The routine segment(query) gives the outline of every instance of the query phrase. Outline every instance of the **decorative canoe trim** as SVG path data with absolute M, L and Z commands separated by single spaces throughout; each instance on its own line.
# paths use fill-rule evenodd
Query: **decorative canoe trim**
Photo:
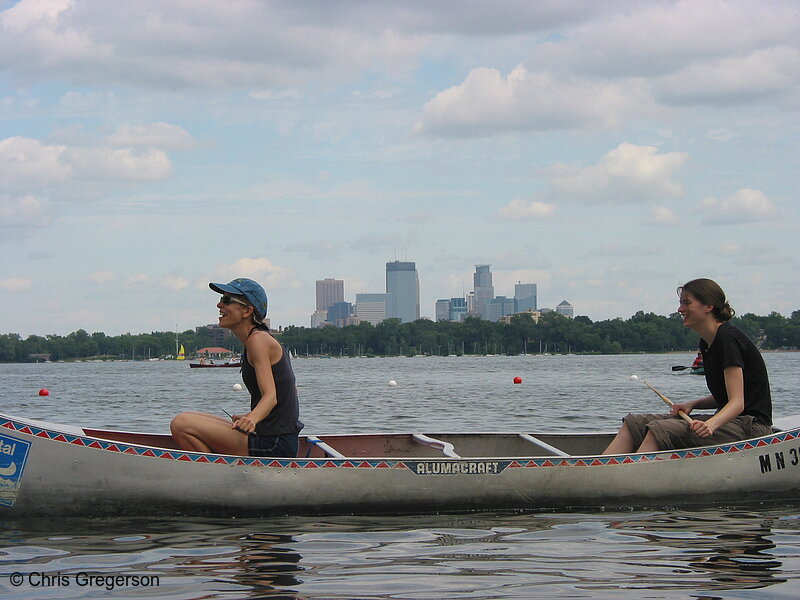
M 679 450 L 666 454 L 655 454 L 651 453 L 609 456 L 577 457 L 573 458 L 547 457 L 531 459 L 456 459 L 445 457 L 407 460 L 379 459 L 370 460 L 350 458 L 287 458 L 241 457 L 155 448 L 102 440 L 97 438 L 74 435 L 54 430 L 49 430 L 8 419 L 0 424 L 2 428 L 56 442 L 72 444 L 98 450 L 154 458 L 189 462 L 265 468 L 298 469 L 315 468 L 375 469 L 404 468 L 418 474 L 419 464 L 448 463 L 503 463 L 502 469 L 488 473 L 498 473 L 507 468 L 590 467 L 681 460 L 728 454 L 764 447 L 797 439 L 800 435 L 800 429 L 781 432 L 753 441 L 743 441 L 706 448 Z

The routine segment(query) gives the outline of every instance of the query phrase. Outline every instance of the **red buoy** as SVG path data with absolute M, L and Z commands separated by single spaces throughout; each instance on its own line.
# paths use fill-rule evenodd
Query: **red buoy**
M 521 384 L 523 380 L 522 379 L 521 377 L 517 376 L 518 377 L 514 377 L 513 382 L 515 384 Z
M 38 395 L 41 396 L 49 396 L 50 393 L 48 389 L 44 388 L 43 388 L 39 390 Z

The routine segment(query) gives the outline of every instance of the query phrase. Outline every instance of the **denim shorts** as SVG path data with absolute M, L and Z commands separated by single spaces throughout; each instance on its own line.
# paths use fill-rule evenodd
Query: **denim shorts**
M 293 458 L 297 456 L 298 448 L 298 434 L 269 435 L 250 435 L 248 441 L 248 452 L 250 456 L 257 457 L 278 457 Z

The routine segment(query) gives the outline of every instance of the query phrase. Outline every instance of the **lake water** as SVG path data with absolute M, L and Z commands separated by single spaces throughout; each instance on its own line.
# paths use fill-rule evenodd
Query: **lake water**
M 3 599 L 104 598 L 209 599 L 280 598 L 328 599 L 603 598 L 707 599 L 797 598 L 800 590 L 800 504 L 763 503 L 691 510 L 681 509 L 544 513 L 472 513 L 456 515 L 295 517 L 261 519 L 197 518 L 38 519 L 0 522 L 0 590 Z M 306 434 L 381 431 L 614 431 L 626 412 L 659 412 L 667 408 L 643 383 L 645 379 L 676 402 L 705 395 L 704 378 L 670 370 L 673 365 L 691 365 L 692 354 L 663 355 L 467 357 L 352 359 L 297 358 L 295 362 Z M 246 394 L 231 387 L 241 379 L 237 369 L 192 369 L 180 362 L 0 365 L 3 412 L 65 423 L 164 432 L 173 413 L 188 409 L 231 413 L 247 404 Z M 772 386 L 775 417 L 800 412 L 795 404 L 800 353 L 766 353 Z M 51 395 L 39 398 L 38 389 L 47 388 Z

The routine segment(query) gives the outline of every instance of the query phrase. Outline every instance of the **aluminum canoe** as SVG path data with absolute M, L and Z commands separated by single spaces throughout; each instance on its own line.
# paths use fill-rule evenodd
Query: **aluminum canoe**
M 301 436 L 298 458 L 274 459 L 179 451 L 169 435 L 84 428 L 0 414 L 0 518 L 46 515 L 237 515 L 459 512 L 481 510 L 557 510 L 725 504 L 800 498 L 800 416 L 779 422 L 773 434 L 735 443 L 682 450 L 607 456 L 600 455 L 613 435 L 609 433 L 410 433 Z

